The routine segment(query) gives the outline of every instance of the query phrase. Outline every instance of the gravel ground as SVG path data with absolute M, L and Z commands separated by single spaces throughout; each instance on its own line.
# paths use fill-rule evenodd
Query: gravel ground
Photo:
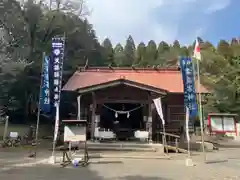
M 75 168 L 71 166 L 62 169 L 59 165 L 46 165 L 42 164 L 36 165 L 31 165 L 23 167 L 13 167 L 4 171 L 6 164 L 10 166 L 14 164 L 14 160 L 18 160 L 17 164 L 21 164 L 19 157 L 20 153 L 10 152 L 0 153 L 0 180 L 10 179 L 27 180 L 69 180 L 73 179 L 100 180 L 170 180 L 229 180 L 240 179 L 240 149 L 226 149 L 213 153 L 207 153 L 207 163 L 203 163 L 203 156 L 198 154 L 193 156 L 193 160 L 196 166 L 192 167 L 185 167 L 185 155 L 174 155 L 171 160 L 163 160 L 145 159 L 139 160 L 114 158 L 108 159 L 95 159 L 87 168 L 79 167 Z M 46 152 L 38 155 L 41 156 L 46 156 Z M 13 162 L 9 163 L 10 158 Z M 22 163 L 27 161 L 23 159 Z

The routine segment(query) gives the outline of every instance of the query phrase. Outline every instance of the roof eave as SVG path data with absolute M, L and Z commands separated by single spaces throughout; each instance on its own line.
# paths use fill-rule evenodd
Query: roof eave
M 162 95 L 166 95 L 168 92 L 168 91 L 157 88 L 143 84 L 127 80 L 123 79 L 119 79 L 119 80 L 112 81 L 105 83 L 100 84 L 91 86 L 85 88 L 81 88 L 77 89 L 78 93 L 82 93 L 81 94 L 90 92 L 106 88 L 111 87 L 117 86 L 122 84 L 125 85 L 132 87 L 138 88 L 144 90 L 157 93 Z

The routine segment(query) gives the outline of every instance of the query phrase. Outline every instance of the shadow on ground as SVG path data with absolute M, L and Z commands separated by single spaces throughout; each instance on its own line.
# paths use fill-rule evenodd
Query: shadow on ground
M 225 163 L 229 161 L 227 160 L 215 160 L 211 161 L 207 161 L 206 164 L 210 164 L 221 163 Z
M 172 180 L 170 179 L 158 177 L 150 177 L 136 176 L 127 176 L 119 178 L 122 180 Z
M 16 168 L 1 172 L 0 175 L 0 179 L 3 180 L 13 179 L 22 180 L 27 180 L 25 179 L 34 180 L 74 180 L 78 179 L 95 180 L 104 180 L 104 178 L 99 176 L 97 172 L 91 170 L 87 167 L 79 167 L 75 168 L 71 167 L 67 168 L 48 166 L 34 166 L 32 167 Z

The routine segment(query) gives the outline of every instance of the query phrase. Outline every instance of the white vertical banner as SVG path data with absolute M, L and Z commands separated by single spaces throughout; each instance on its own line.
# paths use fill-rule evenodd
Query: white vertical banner
M 189 110 L 187 106 L 186 109 L 186 137 L 188 142 L 190 142 L 189 128 Z
M 165 121 L 163 115 L 162 108 L 161 97 L 158 98 L 153 100 L 156 107 L 156 109 L 158 113 L 158 114 L 160 117 L 162 121 L 162 124 L 165 125 Z
M 54 142 L 56 142 L 58 134 L 59 128 L 59 105 L 57 105 L 56 108 L 55 125 L 54 132 Z

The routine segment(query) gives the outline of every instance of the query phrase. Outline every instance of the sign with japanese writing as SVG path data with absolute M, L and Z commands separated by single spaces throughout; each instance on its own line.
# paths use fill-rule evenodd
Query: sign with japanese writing
M 42 79 L 43 77 L 42 81 L 41 94 L 41 109 L 42 111 L 48 113 L 46 112 L 50 112 L 50 94 L 49 77 L 49 66 L 50 58 L 46 56 L 45 58 L 44 56 L 44 60 L 42 69 L 43 69 L 42 74 Z
M 182 74 L 182 76 L 184 88 L 184 100 L 185 108 L 186 106 L 189 110 L 189 117 L 192 118 L 196 117 L 198 112 L 197 100 L 196 97 L 195 84 L 192 59 L 191 58 L 187 58 L 183 57 L 180 59 L 180 63 Z
M 60 97 L 62 81 L 63 60 L 64 56 L 64 48 L 65 42 L 64 38 L 58 37 L 52 39 L 52 57 L 53 75 L 53 94 L 54 106 L 56 107 L 60 102 Z

